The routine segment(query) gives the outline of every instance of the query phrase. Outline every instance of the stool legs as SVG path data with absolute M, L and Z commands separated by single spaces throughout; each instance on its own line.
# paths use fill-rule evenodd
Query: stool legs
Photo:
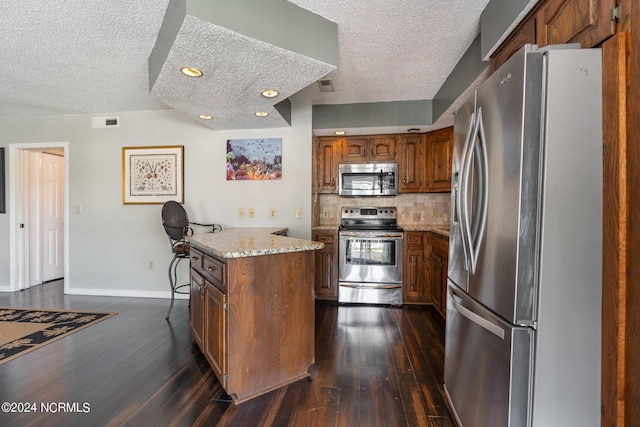
M 171 300 L 169 309 L 165 318 L 168 320 L 172 309 L 174 304 L 175 294 L 178 288 L 185 286 L 188 286 L 188 284 L 179 286 L 176 285 L 177 279 L 177 269 L 180 261 L 189 257 L 181 256 L 175 256 L 172 260 L 169 266 L 168 271 L 169 280 L 171 291 Z

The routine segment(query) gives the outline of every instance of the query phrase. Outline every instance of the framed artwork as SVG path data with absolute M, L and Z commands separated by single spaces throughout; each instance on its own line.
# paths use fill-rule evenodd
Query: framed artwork
M 138 147 L 122 147 L 123 194 L 123 204 L 162 204 L 169 200 L 183 203 L 183 179 L 184 175 L 183 166 L 184 146 L 142 146 Z
M 262 139 L 237 139 L 227 140 L 226 169 L 226 180 L 282 180 L 282 138 L 264 138 Z
M 6 213 L 5 185 L 5 149 L 0 147 L 0 213 Z

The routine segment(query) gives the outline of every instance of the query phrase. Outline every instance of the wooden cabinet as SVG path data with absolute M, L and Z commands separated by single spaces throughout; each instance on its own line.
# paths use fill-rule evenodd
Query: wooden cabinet
M 430 302 L 430 291 L 429 287 L 430 283 L 426 278 L 424 271 L 424 265 L 425 247 L 423 241 L 425 233 L 417 231 L 410 231 L 405 233 L 404 245 L 403 296 L 403 303 L 410 304 L 425 304 Z
M 404 256 L 403 291 L 403 304 L 432 304 L 443 317 L 446 313 L 446 292 L 448 268 L 448 238 L 437 233 L 416 231 L 405 231 Z
M 338 193 L 338 167 L 340 159 L 340 154 L 341 140 L 334 138 L 320 138 L 316 144 L 316 185 L 315 185 L 317 193 Z
M 536 21 L 536 41 L 539 46 L 568 43 L 580 43 L 582 47 L 587 48 L 594 47 L 615 33 L 615 22 L 612 18 L 612 13 L 618 0 L 548 0 L 541 5 L 532 20 Z
M 319 300 L 338 300 L 338 236 L 337 231 L 314 230 L 312 240 L 324 243 L 324 248 L 315 252 L 316 261 L 315 278 L 315 297 Z
M 394 134 L 387 136 L 371 136 L 347 137 L 342 140 L 342 163 L 364 163 L 391 162 L 395 161 L 396 156 L 395 149 L 396 144 Z
M 204 325 L 203 321 L 204 311 L 204 279 L 196 270 L 192 268 L 191 273 L 191 285 L 190 298 L 190 329 L 193 337 L 200 350 L 204 351 Z
M 501 65 L 514 53 L 527 43 L 536 44 L 541 47 L 555 44 L 578 43 L 584 48 L 595 47 L 614 34 L 616 21 L 612 19 L 612 14 L 619 0 L 547 0 L 539 3 L 496 51 L 492 58 L 493 69 L 497 69 Z
M 453 127 L 449 127 L 425 134 L 426 142 L 425 141 L 426 159 L 426 192 L 447 192 L 451 191 L 451 176 L 453 141 Z
M 313 296 L 314 252 L 306 251 L 223 259 L 192 247 L 191 281 L 191 309 L 190 320 L 191 332 L 220 383 L 236 404 L 309 376 L 308 368 L 314 361 L 314 301 Z
M 443 317 L 446 316 L 446 301 L 447 285 L 448 263 L 448 239 L 440 234 L 429 232 L 427 237 L 428 241 L 428 251 L 427 258 L 429 283 L 431 283 L 431 301 L 435 307 Z
M 223 387 L 226 387 L 227 358 L 226 349 L 226 295 L 210 282 L 205 281 L 206 286 L 205 293 L 205 304 L 204 319 L 207 319 L 204 330 L 205 336 L 205 343 L 203 351 L 206 358 L 213 370 L 217 378 L 219 378 Z
M 398 137 L 398 155 L 397 155 L 399 174 L 399 178 L 398 189 L 400 193 L 408 193 L 423 192 L 425 183 L 424 176 L 423 135 L 414 134 L 416 135 L 402 135 Z

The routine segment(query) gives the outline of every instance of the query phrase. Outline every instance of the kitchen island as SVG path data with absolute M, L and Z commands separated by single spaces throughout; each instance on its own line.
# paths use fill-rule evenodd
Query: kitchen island
M 314 251 L 323 247 L 322 243 L 287 237 L 285 228 L 234 228 L 215 233 L 196 234 L 190 237 L 191 253 L 191 298 L 190 329 L 195 340 L 225 390 L 237 404 L 309 376 L 309 368 L 314 362 Z

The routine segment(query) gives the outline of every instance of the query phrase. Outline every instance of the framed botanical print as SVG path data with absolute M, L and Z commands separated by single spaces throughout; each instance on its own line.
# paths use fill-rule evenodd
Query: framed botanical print
M 183 168 L 184 146 L 140 146 L 136 147 L 122 147 L 123 188 L 122 195 L 124 204 L 162 204 L 168 201 L 184 202 L 183 193 L 183 181 L 184 173 Z

